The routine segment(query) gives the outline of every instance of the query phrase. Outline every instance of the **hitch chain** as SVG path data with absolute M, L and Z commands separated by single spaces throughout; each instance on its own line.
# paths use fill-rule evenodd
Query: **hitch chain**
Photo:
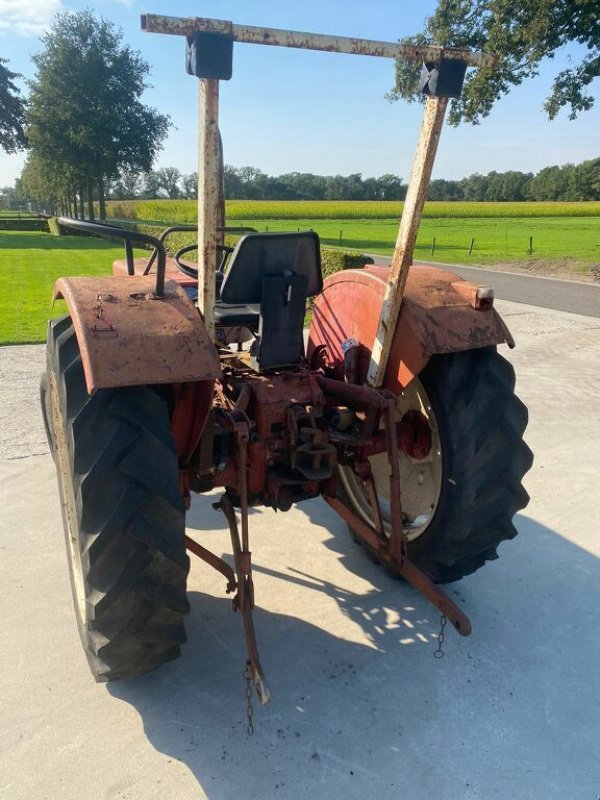
M 444 630 L 446 626 L 447 622 L 447 618 L 445 614 L 442 614 L 440 618 L 440 630 L 438 634 L 438 646 L 432 655 L 436 658 L 440 659 L 444 657 L 443 645 L 445 640 L 445 635 Z
M 244 671 L 246 708 L 247 724 L 247 734 L 249 737 L 253 735 L 254 731 L 253 720 L 252 686 L 253 682 L 250 664 L 250 660 L 247 660 Z

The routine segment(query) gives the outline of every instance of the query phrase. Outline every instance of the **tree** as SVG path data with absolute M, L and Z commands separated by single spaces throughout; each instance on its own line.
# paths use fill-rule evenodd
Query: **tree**
M 43 159 L 69 169 L 87 189 L 88 215 L 93 218 L 93 192 L 97 189 L 100 202 L 100 216 L 104 217 L 103 210 L 105 181 L 125 169 L 141 171 L 149 170 L 168 129 L 170 119 L 140 102 L 150 68 L 139 54 L 122 43 L 122 33 L 106 20 L 95 18 L 90 11 L 58 14 L 50 30 L 42 39 L 44 50 L 32 58 L 38 70 L 32 83 L 27 115 L 28 135 L 32 149 Z
M 160 177 L 156 171 L 148 171 L 144 176 L 144 181 L 143 196 L 148 199 L 156 199 L 159 197 L 161 188 L 161 181 Z
M 187 175 L 184 175 L 182 179 L 183 194 L 186 199 L 196 199 L 198 192 L 198 172 L 194 172 Z
M 181 173 L 176 167 L 166 167 L 158 170 L 156 174 L 159 180 L 159 187 L 164 190 L 169 198 L 174 199 L 178 198 L 181 194 L 179 183 L 181 179 Z
M 379 189 L 379 199 L 386 200 L 397 200 L 404 199 L 407 187 L 402 183 L 402 179 L 396 175 L 386 173 L 378 178 L 377 181 Z
M 594 98 L 588 89 L 593 80 L 600 76 L 600 17 L 597 0 L 530 0 L 518 3 L 513 0 L 439 0 L 436 12 L 426 20 L 423 32 L 401 41 L 419 44 L 433 43 L 495 53 L 500 57 L 495 67 L 475 70 L 468 74 L 461 98 L 452 101 L 449 118 L 451 124 L 457 124 L 462 120 L 476 124 L 489 113 L 496 100 L 527 79 L 537 75 L 542 59 L 551 58 L 564 46 L 573 43 L 583 46 L 587 52 L 570 68 L 561 71 L 555 76 L 551 92 L 544 106 L 550 119 L 554 119 L 562 108 L 569 109 L 570 120 L 594 105 Z M 401 98 L 412 100 L 417 98 L 417 79 L 420 68 L 397 61 L 395 86 L 388 97 L 393 100 Z
M 76 211 L 75 192 L 76 178 L 69 167 L 49 160 L 42 159 L 35 151 L 31 151 L 28 155 L 25 165 L 21 174 L 20 182 L 26 191 L 28 198 L 35 204 L 37 208 L 55 213 L 70 214 Z
M 137 170 L 127 169 L 122 169 L 110 192 L 110 196 L 115 199 L 123 200 L 128 199 L 134 199 L 140 195 L 142 183 L 141 176 Z
M 19 90 L 13 81 L 20 76 L 8 70 L 3 64 L 9 63 L 4 59 L 0 58 L 0 148 L 8 153 L 13 153 L 26 147 L 26 139 L 24 131 L 24 114 L 25 106 Z

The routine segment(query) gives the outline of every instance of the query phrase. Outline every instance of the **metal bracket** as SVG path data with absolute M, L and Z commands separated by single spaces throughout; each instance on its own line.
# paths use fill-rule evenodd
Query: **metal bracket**
M 467 67 L 466 60 L 453 60 L 443 58 L 435 62 L 424 62 L 422 69 L 419 85 L 419 91 L 427 96 L 438 97 L 457 98 L 461 96 Z
M 233 37 L 225 34 L 208 32 L 197 32 L 187 38 L 186 55 L 186 72 L 199 78 L 226 80 L 232 79 Z

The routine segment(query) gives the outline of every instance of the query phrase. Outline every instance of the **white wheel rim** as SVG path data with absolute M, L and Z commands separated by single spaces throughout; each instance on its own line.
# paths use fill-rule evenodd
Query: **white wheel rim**
M 397 399 L 396 421 L 400 421 L 409 410 L 418 411 L 427 421 L 431 434 L 431 447 L 424 459 L 416 459 L 405 453 L 399 453 L 401 499 L 404 522 L 403 528 L 407 541 L 411 542 L 423 535 L 431 523 L 439 502 L 442 483 L 442 453 L 438 426 L 428 397 L 419 379 L 415 378 Z M 390 518 L 389 469 L 387 451 L 369 457 L 385 532 L 389 536 L 391 529 Z M 374 520 L 367 492 L 362 481 L 349 466 L 339 466 L 339 473 L 341 481 L 354 509 L 367 522 L 373 526 Z

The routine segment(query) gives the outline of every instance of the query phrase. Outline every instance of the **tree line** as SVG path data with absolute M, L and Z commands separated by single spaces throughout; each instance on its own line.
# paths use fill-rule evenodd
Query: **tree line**
M 577 201 L 600 200 L 600 158 L 580 163 L 546 167 L 535 174 L 516 171 L 499 172 L 493 171 L 485 175 L 476 173 L 459 180 L 436 179 L 431 182 L 427 199 L 434 201 Z M 325 176 L 296 172 L 271 177 L 255 167 L 238 168 L 226 165 L 224 171 L 225 195 L 227 199 L 282 200 L 404 200 L 407 187 L 400 177 L 388 174 L 375 178 L 363 178 L 361 174 Z M 124 171 L 114 180 L 106 181 L 105 190 L 107 198 L 118 200 L 149 199 L 195 199 L 197 195 L 197 173 L 183 174 L 173 166 L 141 173 L 133 170 Z M 0 207 L 72 212 L 64 201 L 53 207 L 52 201 L 45 196 L 43 188 L 31 183 L 30 162 L 14 186 L 0 189 Z M 93 199 L 98 200 L 97 192 L 92 192 Z
M 499 172 L 493 171 L 485 175 L 476 173 L 458 180 L 435 179 L 430 182 L 427 199 L 441 201 L 505 201 L 550 200 L 575 201 L 600 200 L 600 158 L 580 163 L 546 167 L 535 174 L 516 171 Z M 400 177 L 388 174 L 375 178 L 363 178 L 361 174 L 325 176 L 295 172 L 272 177 L 253 167 L 237 168 L 226 165 L 224 174 L 225 196 L 231 199 L 305 200 L 404 200 L 408 186 Z

